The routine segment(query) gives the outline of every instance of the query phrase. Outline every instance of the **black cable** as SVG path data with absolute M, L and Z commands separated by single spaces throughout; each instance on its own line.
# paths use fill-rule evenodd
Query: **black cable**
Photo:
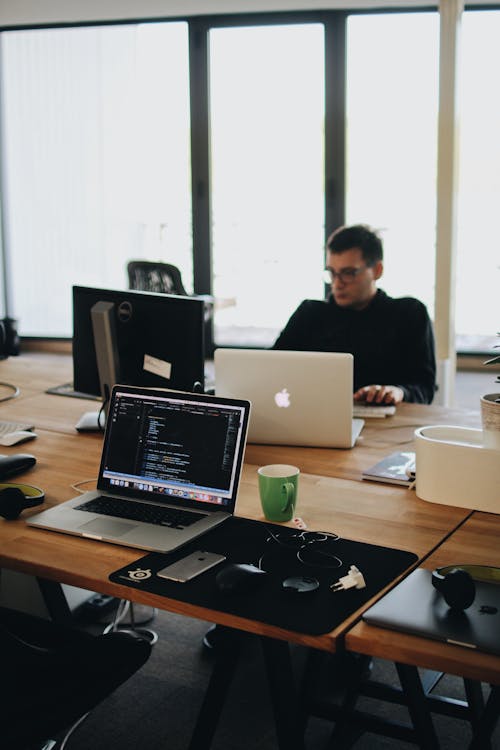
M 109 404 L 110 400 L 110 389 L 108 385 L 104 385 L 104 397 L 100 408 L 98 413 L 97 420 L 97 425 L 99 430 L 103 432 L 105 431 L 106 412 L 106 408 Z M 104 414 L 104 424 L 102 424 L 102 418 Z
M 298 561 L 305 565 L 323 569 L 333 569 L 340 568 L 343 564 L 342 559 L 331 551 L 327 546 L 323 549 L 323 545 L 329 541 L 334 542 L 339 540 L 340 536 L 333 532 L 328 532 L 298 531 L 289 535 L 289 534 L 281 532 L 275 533 L 266 525 L 266 530 L 269 535 L 266 541 L 276 542 L 280 548 L 295 552 L 295 556 Z M 262 563 L 267 553 L 265 550 L 260 557 L 258 563 L 258 567 L 262 569 Z M 312 554 L 312 559 L 306 558 Z
M 104 414 L 104 421 L 106 416 L 105 410 L 106 404 L 104 401 L 98 412 L 97 421 L 97 426 L 100 431 L 103 432 L 105 431 L 105 420 L 103 425 L 102 423 L 102 419 Z

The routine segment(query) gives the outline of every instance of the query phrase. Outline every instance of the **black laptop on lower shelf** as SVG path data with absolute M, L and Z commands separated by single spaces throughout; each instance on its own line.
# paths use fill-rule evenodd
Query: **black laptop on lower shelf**
M 411 634 L 500 655 L 500 585 L 475 580 L 476 592 L 475 599 L 471 606 L 463 611 L 451 609 L 439 592 L 434 589 L 431 581 L 432 571 L 419 568 L 414 571 L 363 614 L 363 619 L 370 624 Z

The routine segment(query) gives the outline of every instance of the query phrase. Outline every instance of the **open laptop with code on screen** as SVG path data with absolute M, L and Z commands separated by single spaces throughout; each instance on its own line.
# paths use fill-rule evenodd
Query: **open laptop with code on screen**
M 249 401 L 182 392 L 116 385 L 113 389 L 107 420 L 97 486 L 97 490 L 88 492 L 28 518 L 27 523 L 32 526 L 159 552 L 169 551 L 181 546 L 232 516 L 234 512 L 245 447 L 250 406 Z
M 221 396 L 250 399 L 252 406 L 252 414 L 249 427 L 248 441 L 254 443 L 310 446 L 317 447 L 352 448 L 365 422 L 361 419 L 353 419 L 353 355 L 346 353 L 333 353 L 274 350 L 224 349 L 215 350 L 215 390 Z

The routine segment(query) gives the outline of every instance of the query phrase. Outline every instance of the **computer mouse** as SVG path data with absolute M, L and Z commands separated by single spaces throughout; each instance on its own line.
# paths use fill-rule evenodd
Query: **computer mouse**
M 225 594 L 245 593 L 251 591 L 261 584 L 268 574 L 261 569 L 251 564 L 241 563 L 230 563 L 217 573 L 216 578 L 216 585 L 219 591 Z
M 36 457 L 30 454 L 14 454 L 12 455 L 6 455 L 0 456 L 0 480 L 4 479 L 27 470 L 36 464 Z
M 35 438 L 38 436 L 33 431 L 20 430 L 8 433 L 0 437 L 0 445 L 5 446 L 10 446 L 15 445 Z

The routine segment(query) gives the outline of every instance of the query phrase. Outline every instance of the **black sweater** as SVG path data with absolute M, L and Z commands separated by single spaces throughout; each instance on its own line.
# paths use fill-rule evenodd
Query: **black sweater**
M 415 298 L 392 298 L 379 289 L 368 307 L 360 311 L 339 307 L 331 296 L 327 301 L 304 300 L 291 317 L 273 346 L 274 349 L 312 351 L 348 352 L 354 355 L 354 391 L 368 384 L 396 385 L 404 390 L 404 401 L 426 403 L 431 403 L 434 395 L 436 370 L 433 329 L 425 306 Z

